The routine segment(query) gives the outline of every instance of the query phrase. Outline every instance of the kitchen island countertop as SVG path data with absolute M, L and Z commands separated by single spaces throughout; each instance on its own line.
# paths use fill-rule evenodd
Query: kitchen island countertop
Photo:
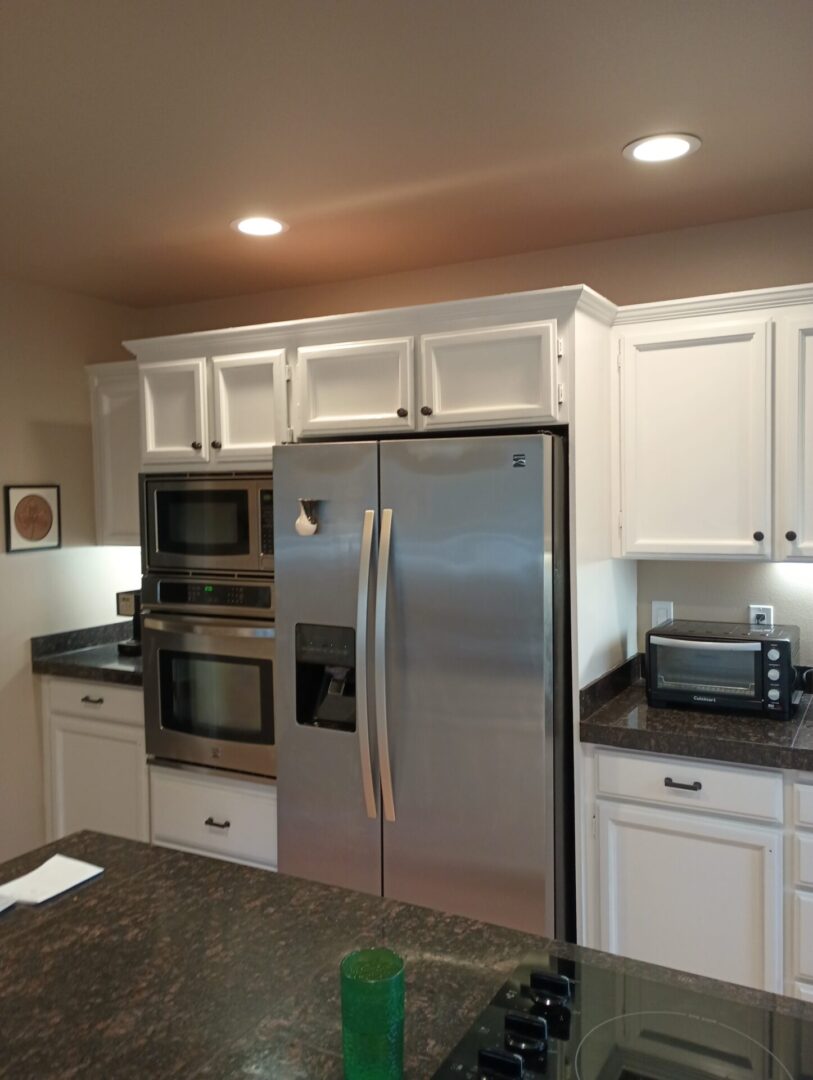
M 342 956 L 355 947 L 385 944 L 405 956 L 407 976 L 406 1077 L 427 1080 L 479 1011 L 524 955 L 548 944 L 530 935 L 274 873 L 87 832 L 74 835 L 0 866 L 0 883 L 33 868 L 56 851 L 105 866 L 104 877 L 38 908 L 17 907 L 0 917 L 0 1030 L 3 1048 L 0 1077 L 167 1078 L 255 1078 L 337 1080 L 342 1076 L 338 966 Z M 556 943 L 551 951 L 624 971 L 634 971 L 796 1016 L 813 1016 L 811 1005 Z

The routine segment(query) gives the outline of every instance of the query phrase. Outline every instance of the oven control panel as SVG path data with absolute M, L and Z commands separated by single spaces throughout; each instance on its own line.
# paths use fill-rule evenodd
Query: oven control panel
M 190 607 L 232 608 L 253 609 L 259 611 L 270 612 L 273 607 L 272 585 L 230 581 L 214 581 L 175 579 L 158 579 L 156 601 L 162 605 L 176 605 L 181 608 Z

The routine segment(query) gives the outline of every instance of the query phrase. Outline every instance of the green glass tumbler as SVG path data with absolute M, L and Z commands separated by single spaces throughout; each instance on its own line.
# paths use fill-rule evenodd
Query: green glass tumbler
M 404 963 L 400 957 L 388 949 L 376 948 L 356 951 L 345 956 L 341 963 L 342 1032 L 345 1080 L 401 1080 L 403 1071 L 404 995 Z

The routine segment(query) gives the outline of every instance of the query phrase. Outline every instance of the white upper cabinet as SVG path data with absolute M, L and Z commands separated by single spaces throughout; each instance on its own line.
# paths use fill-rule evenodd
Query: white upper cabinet
M 425 335 L 421 339 L 421 378 L 419 426 L 421 430 L 463 428 L 556 422 L 559 410 L 557 325 L 555 320 L 509 326 L 499 326 L 467 331 Z
M 244 461 L 271 461 L 274 445 L 282 439 L 286 426 L 286 392 L 285 349 L 278 349 L 212 357 L 212 389 L 214 418 L 211 457 L 213 462 Z
M 413 341 L 411 337 L 302 347 L 298 349 L 295 380 L 296 403 L 294 429 L 295 437 L 358 433 L 367 434 L 409 432 L 415 428 L 413 365 Z
M 209 432 L 206 387 L 206 358 L 194 358 L 141 364 L 139 370 L 141 390 L 142 424 L 142 458 L 144 466 L 209 462 Z
M 104 545 L 140 545 L 138 477 L 140 462 L 140 418 L 138 372 L 134 361 L 125 362 L 90 366 L 87 370 L 90 385 L 94 460 L 96 529 L 98 543 Z
M 775 546 L 777 557 L 788 559 L 813 558 L 813 308 L 805 318 L 790 317 L 778 323 L 777 406 L 777 524 Z
M 648 332 L 625 331 L 619 342 L 620 394 L 620 554 L 636 557 L 770 558 L 773 533 L 771 508 L 772 440 L 771 320 L 755 318 L 740 322 L 711 322 L 670 331 Z

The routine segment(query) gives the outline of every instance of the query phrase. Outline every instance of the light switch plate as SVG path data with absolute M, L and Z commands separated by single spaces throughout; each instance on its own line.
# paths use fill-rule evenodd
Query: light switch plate
M 660 625 L 674 618 L 674 605 L 672 601 L 668 601 L 652 600 L 651 607 L 652 627 Z

